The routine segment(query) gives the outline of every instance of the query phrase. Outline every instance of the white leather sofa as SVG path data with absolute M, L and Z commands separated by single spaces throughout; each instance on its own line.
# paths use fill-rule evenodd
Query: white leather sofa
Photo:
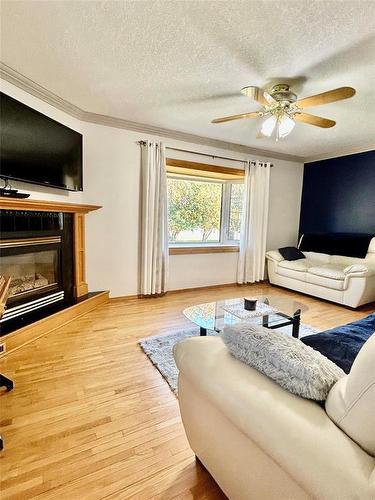
M 375 301 L 375 238 L 371 239 L 367 255 L 364 259 L 312 252 L 303 252 L 306 258 L 293 261 L 284 260 L 280 253 L 276 250 L 267 252 L 266 257 L 268 264 L 268 275 L 270 283 L 355 308 L 361 305 Z
M 178 388 L 181 416 L 191 448 L 230 500 L 300 500 L 312 498 L 322 500 L 375 500 L 375 442 L 375 335 L 365 345 L 370 344 L 367 353 L 360 351 L 349 375 L 342 378 L 331 389 L 326 404 L 327 412 L 338 420 L 345 433 L 329 418 L 324 408 L 315 402 L 298 397 L 283 389 L 270 379 L 233 357 L 219 337 L 195 337 L 183 341 L 175 347 L 175 360 L 180 371 Z M 357 442 L 361 442 L 368 451 L 364 450 Z

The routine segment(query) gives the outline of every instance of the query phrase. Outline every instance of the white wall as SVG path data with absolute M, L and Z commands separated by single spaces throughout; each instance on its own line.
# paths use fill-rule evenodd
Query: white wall
M 55 119 L 81 132 L 84 138 L 84 193 L 74 193 L 29 185 L 21 186 L 31 194 L 33 198 L 55 199 L 103 205 L 101 210 L 89 214 L 87 218 L 87 271 L 90 290 L 110 289 L 112 296 L 134 295 L 138 293 L 138 256 L 140 151 L 136 141 L 143 139 L 163 139 L 140 133 L 79 121 L 56 109 L 6 82 L 2 82 L 3 91 Z M 275 166 L 271 171 L 270 202 L 270 215 L 267 248 L 275 248 L 297 242 L 303 171 L 303 164 L 259 157 L 255 159 L 274 161 Z M 224 253 L 220 254 L 177 255 L 170 256 L 170 289 L 176 289 L 236 282 L 237 253 Z M 174 140 L 164 139 L 166 146 L 176 147 L 225 156 L 245 158 L 243 154 Z M 204 162 L 223 164 L 222 160 L 204 158 Z M 199 161 L 199 157 L 185 154 L 183 158 Z M 225 161 L 226 165 L 237 167 L 241 164 Z M 168 156 L 180 156 L 175 152 L 169 152 Z
M 178 255 L 174 255 L 170 257 L 169 284 L 172 290 L 178 289 L 191 288 L 230 283 L 235 283 L 237 267 L 238 253 L 218 253 L 214 254 Z
M 141 139 L 161 139 L 134 132 L 88 123 L 83 125 L 83 132 L 85 139 L 85 157 L 86 169 L 85 202 L 103 205 L 103 209 L 88 217 L 87 233 L 89 284 L 94 289 L 110 289 L 113 296 L 130 295 L 136 294 L 138 290 L 138 253 L 140 150 L 136 142 Z M 276 248 L 297 243 L 303 172 L 303 164 L 278 160 L 274 160 L 275 167 L 271 169 L 270 202 L 270 217 L 267 248 Z M 170 255 L 169 285 L 171 289 L 178 289 L 236 282 L 236 270 L 238 254 L 234 253 L 217 254 Z M 166 145 L 180 148 L 239 158 L 245 158 L 242 154 L 177 141 L 165 140 Z M 199 161 L 199 157 L 184 154 L 184 158 Z M 223 160 L 210 160 L 211 163 L 223 164 Z M 174 156 L 182 155 L 173 151 Z M 237 167 L 242 164 L 232 163 Z
M 298 239 L 298 235 L 301 201 L 303 177 L 303 164 L 298 163 L 275 160 L 275 167 L 271 169 L 270 184 L 269 218 L 267 238 L 267 249 L 269 250 L 278 248 L 289 245 L 295 245 Z

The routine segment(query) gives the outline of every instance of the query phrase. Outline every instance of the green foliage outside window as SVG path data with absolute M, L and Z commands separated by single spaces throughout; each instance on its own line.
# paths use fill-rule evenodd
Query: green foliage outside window
M 201 236 L 201 242 L 207 242 L 212 234 L 220 231 L 221 208 L 222 196 L 222 184 L 216 183 L 169 178 L 168 183 L 169 225 L 169 242 L 176 242 L 179 234 L 185 231 L 191 232 L 198 231 Z M 218 241 L 218 239 L 210 239 L 210 241 Z

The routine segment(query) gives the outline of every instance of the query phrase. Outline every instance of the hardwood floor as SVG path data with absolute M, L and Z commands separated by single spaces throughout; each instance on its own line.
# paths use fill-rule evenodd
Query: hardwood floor
M 137 339 L 190 324 L 181 313 L 183 309 L 191 305 L 227 297 L 262 294 L 278 294 L 297 297 L 310 308 L 303 315 L 302 321 L 322 329 L 359 319 L 375 310 L 370 305 L 357 311 L 267 285 L 253 285 L 249 287 L 224 287 L 175 293 L 156 299 L 116 300 L 41 338 L 5 358 L 0 371 L 15 381 L 14 392 L 1 394 L 1 431 L 7 447 L 0 455 L 1 498 L 38 499 L 174 499 L 221 499 L 225 498 L 207 472 L 196 463 L 185 436 L 179 415 L 178 402 L 161 376 L 138 346 Z

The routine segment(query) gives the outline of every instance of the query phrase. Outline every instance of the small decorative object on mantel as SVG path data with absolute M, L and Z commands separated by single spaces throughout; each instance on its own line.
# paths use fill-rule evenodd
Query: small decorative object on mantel
M 255 310 L 245 310 L 241 301 L 239 303 L 222 306 L 223 310 L 243 320 L 270 315 L 277 313 L 278 311 L 277 309 L 264 302 L 257 302 Z
M 244 306 L 245 310 L 252 311 L 254 311 L 256 308 L 257 299 L 255 298 L 244 298 Z
M 31 195 L 28 193 L 19 193 L 17 189 L 13 189 L 8 179 L 1 179 L 4 181 L 4 185 L 0 190 L 0 196 L 14 198 L 27 198 Z

